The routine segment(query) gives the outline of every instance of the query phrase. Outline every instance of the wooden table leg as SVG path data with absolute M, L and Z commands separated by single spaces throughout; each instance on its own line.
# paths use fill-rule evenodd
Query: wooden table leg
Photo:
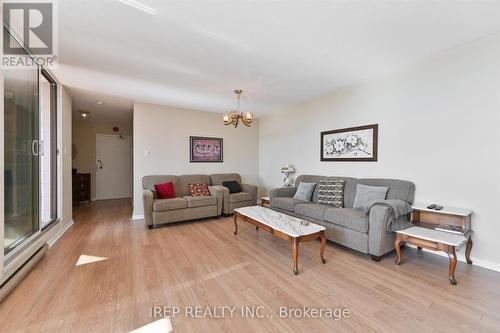
M 320 237 L 321 241 L 320 256 L 322 263 L 325 264 L 326 262 L 325 258 L 324 257 L 324 251 L 326 244 L 326 240 L 325 233 L 324 230 Z
M 399 265 L 400 265 L 401 259 L 400 243 L 401 241 L 398 233 L 396 236 L 396 239 L 394 245 L 396 251 L 397 257 L 395 261 L 396 264 Z
M 454 246 L 449 246 L 448 248 L 449 262 L 449 280 L 452 285 L 456 285 L 458 283 L 457 282 L 454 275 L 457 263 L 457 258 L 455 248 Z
M 233 216 L 233 220 L 235 228 L 234 235 L 237 235 L 238 228 L 237 223 L 237 217 L 238 213 L 236 212 L 234 212 Z
M 259 229 L 259 227 L 257 225 L 256 228 L 257 232 Z
M 472 260 L 470 258 L 470 254 L 473 244 L 471 237 L 469 236 L 466 247 L 465 256 L 466 256 L 466 260 L 468 264 L 472 264 Z
M 292 248 L 293 266 L 293 272 L 296 276 L 298 273 L 298 253 L 299 243 L 298 238 L 292 238 L 291 242 L 292 244 Z

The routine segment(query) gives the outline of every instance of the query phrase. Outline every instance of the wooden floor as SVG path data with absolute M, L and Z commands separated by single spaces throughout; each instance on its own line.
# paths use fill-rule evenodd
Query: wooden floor
M 180 314 L 172 319 L 175 332 L 331 332 L 355 331 L 364 332 L 457 332 L 500 331 L 500 274 L 477 267 L 459 263 L 456 274 L 458 286 L 450 285 L 447 278 L 447 259 L 408 248 L 402 248 L 403 261 L 401 266 L 394 265 L 394 254 L 386 255 L 380 263 L 373 262 L 366 256 L 328 242 L 325 253 L 326 265 L 320 263 L 318 242 L 301 243 L 298 276 L 293 276 L 290 244 L 241 222 L 238 235 L 234 237 L 231 217 L 177 224 L 153 230 L 146 229 L 142 221 L 132 221 L 129 200 L 115 200 L 95 203 L 77 208 L 76 223 L 48 252 L 42 261 L 0 306 L 0 332 L 126 332 L 159 319 L 150 317 L 151 306 L 170 307 L 221 306 L 236 307 L 234 317 L 197 319 Z M 349 318 L 340 319 L 280 318 L 279 307 L 302 308 L 348 308 L 352 314 Z M 255 307 L 262 306 L 266 318 L 242 318 L 237 312 L 243 306 Z M 74 266 L 81 254 L 105 257 L 109 259 L 81 266 Z

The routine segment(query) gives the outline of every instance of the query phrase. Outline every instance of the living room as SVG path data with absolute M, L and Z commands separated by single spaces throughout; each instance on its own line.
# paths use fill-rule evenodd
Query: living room
M 0 239 L 4 239 L 4 250 L 0 258 L 0 331 L 11 332 L 209 332 L 449 331 L 500 332 L 500 256 L 495 247 L 500 231 L 496 209 L 500 200 L 500 1 L 384 1 L 175 2 L 154 0 L 71 0 L 30 3 L 3 1 L 4 32 L 1 76 L 3 97 L 0 144 L 5 147 L 0 157 L 5 177 L 0 180 Z M 23 22 L 21 12 L 44 19 Z M 44 30 L 49 21 L 51 34 Z

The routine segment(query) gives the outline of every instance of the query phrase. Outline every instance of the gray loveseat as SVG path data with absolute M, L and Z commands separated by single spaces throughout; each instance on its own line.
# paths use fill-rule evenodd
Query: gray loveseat
M 210 175 L 211 185 L 223 192 L 223 213 L 227 215 L 233 213 L 235 208 L 250 206 L 253 206 L 257 204 L 258 187 L 256 185 L 246 184 L 242 184 L 240 175 L 236 173 L 225 173 L 221 174 L 214 174 Z M 239 183 L 241 188 L 241 192 L 231 194 L 227 188 L 221 185 L 226 181 L 235 181 Z
M 156 175 L 142 177 L 143 191 L 144 217 L 147 225 L 150 229 L 157 225 L 175 222 L 211 217 L 220 216 L 222 211 L 223 197 L 223 191 L 213 186 L 208 186 L 211 196 L 202 196 L 194 197 L 189 194 L 189 184 L 198 183 L 210 184 L 210 177 L 207 175 L 182 175 L 178 176 L 170 175 Z M 154 185 L 173 181 L 176 198 L 166 199 L 158 199 L 155 190 Z
M 353 208 L 357 183 L 372 186 L 381 186 L 389 188 L 386 199 L 400 199 L 412 204 L 414 199 L 415 185 L 409 181 L 389 179 L 360 179 L 345 177 L 332 177 L 312 175 L 303 175 L 296 178 L 295 187 L 273 189 L 270 193 L 270 207 L 275 210 L 325 226 L 327 239 L 342 245 L 371 255 L 373 260 L 378 261 L 382 255 L 394 250 L 395 233 L 385 231 L 389 212 L 389 207 L 374 205 L 368 213 Z M 318 193 L 318 185 L 314 190 L 311 202 L 298 200 L 293 197 L 300 182 L 315 183 L 322 179 L 344 179 L 344 208 L 335 208 L 317 203 Z M 403 215 L 402 219 L 407 219 Z

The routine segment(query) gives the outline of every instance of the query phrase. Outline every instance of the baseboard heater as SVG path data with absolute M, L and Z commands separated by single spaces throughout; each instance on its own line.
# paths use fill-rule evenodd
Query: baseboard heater
M 1 303 L 4 299 L 24 278 L 43 257 L 47 251 L 49 247 L 47 243 L 46 243 L 41 247 L 25 262 L 5 281 L 0 286 L 0 301 Z

